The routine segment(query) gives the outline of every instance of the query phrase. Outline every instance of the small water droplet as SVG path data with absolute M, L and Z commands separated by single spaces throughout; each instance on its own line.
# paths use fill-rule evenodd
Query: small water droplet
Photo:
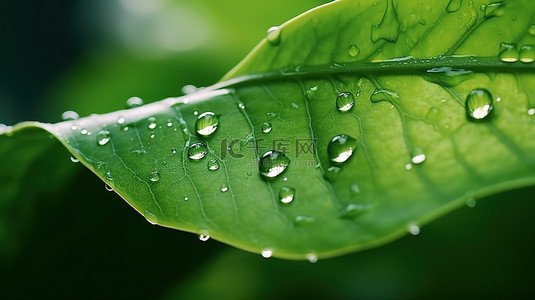
M 238 105 L 239 108 L 243 110 L 244 108 L 245 110 L 245 105 L 244 104 L 240 102 Z
M 71 128 L 71 130 L 75 131 L 76 130 L 79 128 L 75 125 L 72 125 Z
M 150 175 L 149 176 L 149 180 L 152 182 L 157 182 L 159 181 L 161 177 L 158 171 L 152 171 Z
M 144 104 L 142 99 L 138 97 L 132 97 L 127 100 L 126 104 L 128 108 L 132 108 L 136 107 L 141 106 Z
M 262 126 L 262 132 L 265 133 L 269 133 L 272 129 L 272 124 L 269 122 L 264 122 Z
M 208 136 L 212 134 L 217 130 L 219 123 L 219 116 L 218 116 L 212 112 L 204 112 L 198 116 L 195 126 L 196 130 L 197 133 L 202 136 Z
M 519 58 L 521 62 L 526 63 L 532 63 L 535 59 L 535 46 L 533 45 L 525 45 L 520 48 Z
M 466 203 L 468 207 L 472 208 L 476 206 L 477 203 L 475 199 L 473 198 L 469 198 L 471 199 L 468 199 Z
M 500 50 L 499 57 L 502 62 L 512 63 L 517 61 L 518 59 L 518 52 L 515 44 L 507 43 L 503 43 L 503 41 L 500 45 Z
M 334 137 L 330 142 L 328 146 L 328 153 L 331 161 L 338 163 L 342 163 L 348 160 L 352 155 L 357 143 L 356 139 L 346 135 L 342 134 L 343 135 L 338 135 Z
M 325 178 L 330 181 L 333 182 L 337 179 L 341 169 L 339 166 L 330 166 L 327 170 L 324 175 Z
M 270 178 L 276 177 L 286 170 L 291 160 L 283 153 L 275 150 L 271 150 L 264 153 L 261 158 L 259 162 L 259 170 L 262 176 Z
M 87 135 L 88 131 L 87 129 L 82 129 L 80 133 L 83 135 Z
M 105 184 L 105 189 L 109 192 L 111 192 L 115 190 L 110 186 L 107 184 Z
M 74 111 L 72 111 L 68 110 L 70 111 L 65 111 L 61 116 L 62 120 L 67 121 L 71 120 L 75 120 L 79 119 L 79 114 Z
M 117 121 L 116 121 L 118 125 L 123 125 L 125 122 L 126 121 L 124 117 L 120 116 L 121 117 L 118 117 Z
M 353 106 L 355 102 L 355 99 L 352 93 L 348 92 L 342 92 L 340 93 L 339 93 L 336 99 L 336 104 L 338 111 L 340 111 L 345 112 L 350 110 Z
M 152 130 L 153 129 L 155 129 L 157 125 L 156 122 L 156 118 L 154 117 L 150 117 L 146 120 L 149 122 L 148 128 Z
M 409 230 L 410 234 L 414 235 L 418 235 L 420 232 L 420 227 L 416 225 L 411 225 L 410 227 L 409 225 Z
M 170 120 L 168 120 L 167 125 L 166 123 L 167 127 L 172 127 L 173 125 L 172 121 Z
M 354 218 L 362 215 L 369 211 L 371 207 L 370 205 L 358 204 L 349 204 L 339 215 L 339 217 L 344 218 Z
M 291 108 L 296 109 L 300 108 L 299 107 L 299 105 L 297 103 L 293 102 L 291 104 Z
M 395 91 L 384 89 L 377 89 L 371 94 L 370 98 L 370 102 L 376 103 L 382 101 L 386 101 L 390 102 L 390 98 L 395 99 L 399 98 L 399 95 Z
M 281 188 L 279 192 L 279 198 L 280 202 L 284 204 L 288 204 L 292 202 L 294 199 L 295 193 L 295 189 L 291 187 L 285 186 Z
M 412 165 L 413 164 L 409 163 L 405 165 L 405 169 L 407 170 L 411 170 L 412 169 Z
M 284 177 L 283 180 L 285 182 L 289 179 L 286 177 Z
M 532 108 L 528 109 L 528 115 L 532 116 L 535 115 L 535 108 Z
M 205 144 L 201 142 L 199 142 L 190 146 L 188 150 L 188 157 L 193 160 L 199 160 L 205 157 L 207 153 L 207 148 Z
M 414 156 L 413 156 L 411 160 L 413 164 L 420 164 L 424 162 L 426 158 L 426 155 L 424 154 L 419 154 Z
M 209 160 L 207 164 L 208 170 L 213 171 L 218 170 L 219 168 L 219 164 L 217 160 L 213 159 Z
M 186 194 L 184 197 L 184 201 L 188 201 L 189 199 L 189 198 Z
M 208 235 L 199 234 L 199 240 L 203 242 L 205 242 L 209 240 L 210 238 L 210 236 Z
M 313 254 L 308 254 L 307 256 L 307 260 L 311 263 L 315 263 L 319 260 L 318 259 L 317 255 Z
M 348 48 L 348 53 L 351 57 L 355 57 L 359 55 L 360 51 L 360 49 L 355 45 L 350 45 Z
M 535 35 L 535 24 L 531 24 L 533 25 L 530 25 L 528 29 L 528 33 L 531 35 Z
M 279 45 L 281 40 L 281 31 L 280 27 L 276 26 L 272 26 L 274 27 L 270 27 L 267 31 L 267 35 L 266 38 L 269 44 L 274 45 Z
M 467 114 L 470 119 L 477 120 L 481 120 L 485 118 L 489 115 L 493 108 L 492 101 L 492 97 L 489 91 L 485 89 L 476 89 L 471 91 L 467 97 L 466 102 L 466 108 Z
M 226 185 L 222 185 L 220 190 L 222 191 L 220 192 L 227 192 L 228 191 L 228 187 Z
M 294 224 L 300 226 L 298 225 L 303 225 L 312 223 L 316 220 L 313 217 L 300 215 L 301 216 L 297 216 L 294 220 Z
M 97 141 L 98 145 L 102 146 L 107 144 L 109 142 L 110 138 L 110 132 L 105 130 L 101 130 L 103 131 L 98 132 L 97 137 Z
M 261 252 L 262 257 L 267 258 L 269 258 L 273 255 L 273 251 L 270 249 L 266 249 Z
M 447 6 L 446 10 L 448 13 L 452 13 L 457 11 L 460 9 L 462 2 L 462 0 L 450 0 Z
M 177 153 L 177 150 L 174 148 L 172 148 L 171 151 L 174 155 L 175 154 Z
M 190 94 L 196 92 L 198 90 L 196 86 L 189 84 L 184 86 L 183 86 L 181 90 L 184 95 Z
M 199 113 L 196 109 L 193 114 L 194 114 L 196 117 Z
M 73 156 L 71 156 L 70 159 L 73 163 L 78 163 L 79 161 L 79 159 L 78 159 Z

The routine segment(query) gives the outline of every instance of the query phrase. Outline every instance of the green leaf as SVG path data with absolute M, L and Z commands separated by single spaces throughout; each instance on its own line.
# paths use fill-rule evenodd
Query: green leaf
M 409 232 L 417 235 L 420 226 L 479 197 L 535 183 L 535 75 L 530 45 L 535 43 L 535 37 L 530 34 L 535 8 L 527 1 L 505 1 L 492 5 L 482 1 L 460 1 L 460 7 L 446 1 L 423 1 L 399 2 L 389 0 L 379 3 L 372 1 L 337 1 L 310 11 L 272 31 L 247 58 L 215 85 L 179 98 L 170 98 L 141 107 L 55 124 L 21 124 L 2 137 L 1 143 L 12 149 L 29 126 L 39 126 L 55 135 L 74 156 L 102 179 L 152 223 L 205 235 L 243 249 L 284 258 L 314 260 L 380 245 Z M 196 120 L 206 112 L 213 112 L 219 121 L 203 120 L 213 134 L 203 135 L 196 132 Z M 268 153 L 278 154 L 277 160 L 267 162 L 275 169 L 259 170 L 258 161 L 265 162 Z M 21 154 L 3 151 L 3 161 Z

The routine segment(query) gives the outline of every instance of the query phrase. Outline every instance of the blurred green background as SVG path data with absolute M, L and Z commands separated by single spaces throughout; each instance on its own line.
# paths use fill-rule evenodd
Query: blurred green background
M 496 298 L 532 295 L 535 282 L 535 246 L 532 242 L 535 223 L 533 216 L 535 188 L 522 189 L 479 200 L 475 208 L 463 208 L 424 227 L 419 236 L 408 236 L 385 246 L 315 263 L 286 261 L 244 252 L 214 241 L 200 242 L 195 235 L 150 225 L 117 195 L 104 189 L 104 184 L 82 166 L 71 163 L 67 152 L 56 144 L 43 158 L 31 163 L 14 200 L 1 215 L 7 229 L 0 233 L 0 298 L 138 299 L 151 298 L 187 299 L 377 299 L 450 298 L 455 295 L 465 298 Z M 207 86 L 214 83 L 243 58 L 263 37 L 266 30 L 326 1 L 311 0 L 291 1 L 199 0 L 195 1 L 147 0 L 78 0 L 30 1 L 22 0 L 0 2 L 2 41 L 0 49 L 0 123 L 11 124 L 25 120 L 57 122 L 64 110 L 75 110 L 82 116 L 122 109 L 129 97 L 140 96 L 146 103 L 181 94 L 183 85 Z

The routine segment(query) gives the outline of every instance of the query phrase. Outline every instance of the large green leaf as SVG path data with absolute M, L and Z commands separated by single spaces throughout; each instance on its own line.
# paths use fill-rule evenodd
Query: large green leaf
M 141 107 L 55 124 L 19 124 L 0 137 L 5 149 L 12 149 L 31 126 L 43 127 L 58 138 L 74 156 L 100 177 L 152 223 L 206 235 L 246 250 L 285 258 L 314 260 L 381 244 L 409 232 L 417 234 L 421 225 L 477 197 L 535 183 L 535 132 L 533 112 L 535 105 L 535 73 L 532 63 L 535 49 L 534 6 L 528 1 L 506 1 L 490 4 L 485 1 L 421 1 L 399 2 L 389 0 L 378 3 L 373 1 L 338 1 L 313 10 L 285 24 L 276 30 L 218 84 L 180 98 L 171 98 Z M 290 163 L 283 173 L 273 178 L 266 178 L 259 173 L 258 160 L 269 150 L 287 151 Z M 332 162 L 335 149 L 327 150 L 333 137 L 344 134 L 356 140 L 353 155 L 344 163 Z M 204 112 L 219 114 L 219 128 L 211 135 L 205 138 L 195 132 L 196 119 Z M 208 154 L 200 160 L 188 159 L 188 147 L 200 142 L 208 146 Z M 337 110 L 337 97 L 355 97 L 355 104 L 347 111 Z M 292 203 L 281 203 L 279 196 L 286 186 L 295 191 Z M 469 95 L 477 101 L 490 100 L 487 107 L 465 103 Z M 13 151 L 2 151 L 4 160 L 23 155 Z M 470 117 L 467 108 L 475 108 L 480 121 Z M 208 170 L 208 164 L 218 164 L 218 170 Z

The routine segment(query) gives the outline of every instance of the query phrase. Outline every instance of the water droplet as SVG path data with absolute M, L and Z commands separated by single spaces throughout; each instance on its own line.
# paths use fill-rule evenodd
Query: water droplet
M 153 129 L 155 129 L 157 125 L 156 122 L 156 118 L 154 117 L 150 117 L 146 120 L 149 122 L 148 128 L 152 130 Z
M 434 68 L 427 70 L 425 79 L 431 82 L 442 84 L 451 87 L 457 85 L 462 82 L 475 76 L 475 75 L 472 71 L 463 69 L 457 69 L 449 67 L 437 67 L 439 68 Z
M 283 153 L 275 150 L 271 150 L 264 153 L 261 158 L 259 164 L 259 170 L 262 176 L 270 178 L 276 177 L 286 170 L 291 160 Z
M 76 130 L 79 128 L 75 125 L 72 125 L 71 128 L 71 130 L 75 131 Z M 0 124 L 0 128 L 1 126 L 2 125 L 8 127 L 6 125 L 2 124 Z
M 386 101 L 390 102 L 391 97 L 392 98 L 399 98 L 399 95 L 395 91 L 384 89 L 377 89 L 371 94 L 370 98 L 370 102 L 376 103 L 382 101 Z
M 184 95 L 190 94 L 196 92 L 198 90 L 196 86 L 189 84 L 190 85 L 185 85 L 181 90 Z
M 412 168 L 412 164 L 409 163 L 405 165 L 405 169 L 407 170 L 411 170 Z
M 243 110 L 244 108 L 245 110 L 245 105 L 244 104 L 240 102 L 238 105 L 239 108 Z
M 72 111 L 68 110 L 70 111 L 65 111 L 61 116 L 62 120 L 67 121 L 71 120 L 75 120 L 79 119 L 79 114 L 74 111 Z
M 330 166 L 327 170 L 324 175 L 325 178 L 330 181 L 333 182 L 337 179 L 341 169 L 339 166 Z
M 354 218 L 362 215 L 369 211 L 371 207 L 370 205 L 358 204 L 349 204 L 339 215 L 339 217 L 344 218 Z
M 396 42 L 399 32 L 400 25 L 398 20 L 392 0 L 387 0 L 387 5 L 383 17 L 381 21 L 378 25 L 372 25 L 371 30 L 371 39 L 373 43 L 375 43 L 382 39 L 391 42 Z
M 205 242 L 209 240 L 210 238 L 210 236 L 208 235 L 199 234 L 199 240 L 203 242 Z
M 144 104 L 142 99 L 138 97 L 132 97 L 127 100 L 126 104 L 128 108 L 132 108 L 136 107 L 141 106 Z
M 109 192 L 111 192 L 115 190 L 110 186 L 107 184 L 105 184 L 105 189 Z
M 186 194 L 184 197 L 184 201 L 188 201 L 189 199 L 189 198 Z
M 79 161 L 79 159 L 78 159 L 73 156 L 71 156 L 70 159 L 73 163 L 78 163 Z
M 300 108 L 299 107 L 299 105 L 297 103 L 293 102 L 291 104 L 291 108 L 296 109 Z
M 418 235 L 420 232 L 420 227 L 416 225 L 411 225 L 410 227 L 409 225 L 409 230 L 410 234 L 414 235 Z
M 355 102 L 355 99 L 352 93 L 348 92 L 342 92 L 338 94 L 336 101 L 336 105 L 338 110 L 344 112 L 349 111 L 353 106 Z
M 517 61 L 518 59 L 518 52 L 515 44 L 507 43 L 503 43 L 503 41 L 500 45 L 500 50 L 499 57 L 502 62 L 512 63 Z
M 80 133 L 83 135 L 86 135 L 88 132 L 88 130 L 86 129 L 82 129 Z
M 285 182 L 289 179 L 286 177 L 284 177 L 283 180 Z
M 467 114 L 471 119 L 476 120 L 481 120 L 485 118 L 489 115 L 493 108 L 492 101 L 492 97 L 489 91 L 485 89 L 476 89 L 471 91 L 467 97 L 466 102 L 466 108 Z
M 120 116 L 121 117 L 118 117 L 117 121 L 116 121 L 118 125 L 123 125 L 125 122 L 126 121 L 124 117 Z
M 204 112 L 198 116 L 195 126 L 196 130 L 197 133 L 202 136 L 208 136 L 212 134 L 217 130 L 219 123 L 219 116 L 218 116 L 212 112 Z
M 519 57 L 520 61 L 524 63 L 530 63 L 534 61 L 535 59 L 535 46 L 533 45 L 525 45 L 520 48 Z
M 170 120 L 168 120 L 166 125 L 168 126 L 166 127 L 172 127 L 173 125 L 172 121 Z
M 266 38 L 269 44 L 274 45 L 279 45 L 281 40 L 281 31 L 280 27 L 276 26 L 272 26 L 274 27 L 270 27 L 267 31 L 267 35 Z
M 161 177 L 158 171 L 154 171 L 152 172 L 151 172 L 149 176 L 149 180 L 152 182 L 157 182 L 159 181 Z
M 535 108 L 532 108 L 528 109 L 528 115 L 532 116 L 535 115 Z
M 315 219 L 314 218 L 309 216 L 305 216 L 301 215 L 302 216 L 297 216 L 294 220 L 294 224 L 297 225 L 303 225 L 313 223 Z
M 462 0 L 450 0 L 447 6 L 446 10 L 448 13 L 452 13 L 457 11 L 460 9 L 462 2 Z
M 331 161 L 338 163 L 342 163 L 348 160 L 352 155 L 357 143 L 356 139 L 346 135 L 342 134 L 343 135 L 338 135 L 334 137 L 330 142 L 328 146 L 328 153 Z
M 359 55 L 360 51 L 360 49 L 355 45 L 350 45 L 348 48 L 348 54 L 353 57 L 355 57 Z
M 531 35 L 535 35 L 535 24 L 531 24 L 533 25 L 530 25 L 528 29 L 528 33 Z
M 311 263 L 315 263 L 319 260 L 318 259 L 317 255 L 313 254 L 308 254 L 307 256 L 307 260 Z
M 98 145 L 102 145 L 101 146 L 105 145 L 109 142 L 110 138 L 110 132 L 105 130 L 101 130 L 103 131 L 98 132 L 97 137 L 96 136 Z
M 197 110 L 195 110 L 194 113 L 195 117 L 196 116 L 199 114 Z
M 222 191 L 220 192 L 227 192 L 228 191 L 228 187 L 226 185 L 222 185 L 220 190 Z
M 501 2 L 495 2 L 487 4 L 484 9 L 484 14 L 485 18 L 488 18 L 494 16 L 499 16 L 503 14 L 504 10 L 500 8 L 504 7 L 503 6 L 503 2 L 499 1 Z M 512 16 L 512 20 L 516 20 L 516 16 Z
M 477 203 L 475 199 L 473 198 L 469 198 L 471 199 L 468 199 L 466 203 L 467 203 L 467 206 L 471 208 L 475 207 Z
M 273 251 L 270 249 L 266 249 L 261 252 L 262 257 L 267 258 L 269 258 L 273 255 Z
M 272 129 L 272 124 L 269 122 L 264 122 L 262 126 L 262 132 L 265 133 L 269 133 Z
M 424 162 L 426 158 L 426 155 L 424 154 L 419 154 L 414 156 L 413 156 L 411 160 L 412 162 L 412 163 L 416 164 L 420 164 Z
M 285 186 L 281 188 L 279 192 L 279 196 L 280 202 L 284 204 L 288 204 L 292 202 L 294 198 L 295 194 L 295 189 L 291 187 Z
M 177 153 L 177 150 L 174 148 L 172 148 L 171 151 L 174 155 L 175 154 Z
M 219 168 L 219 164 L 217 160 L 213 159 L 209 160 L 207 164 L 208 170 L 213 171 L 218 170 Z
M 193 160 L 199 160 L 205 157 L 207 153 L 207 148 L 205 144 L 201 142 L 199 142 L 190 146 L 188 150 L 188 157 Z

